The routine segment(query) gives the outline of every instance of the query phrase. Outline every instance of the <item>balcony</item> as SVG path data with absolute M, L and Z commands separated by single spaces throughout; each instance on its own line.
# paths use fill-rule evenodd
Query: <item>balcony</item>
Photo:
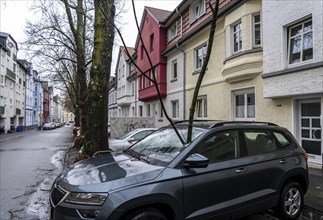
M 4 106 L 0 106 L 0 113 L 2 116 L 5 112 L 5 107 Z
M 16 115 L 20 115 L 21 113 L 21 109 L 16 108 Z
M 13 80 L 16 80 L 16 74 L 7 68 L 7 71 L 6 76 Z

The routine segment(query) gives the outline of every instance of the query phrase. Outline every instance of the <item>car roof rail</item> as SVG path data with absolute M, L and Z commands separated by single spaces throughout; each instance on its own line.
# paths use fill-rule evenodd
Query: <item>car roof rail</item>
M 250 124 L 261 125 L 278 126 L 277 124 L 269 122 L 255 121 L 223 121 L 218 123 L 217 123 L 211 126 L 210 128 L 218 127 L 226 125 L 239 124 Z

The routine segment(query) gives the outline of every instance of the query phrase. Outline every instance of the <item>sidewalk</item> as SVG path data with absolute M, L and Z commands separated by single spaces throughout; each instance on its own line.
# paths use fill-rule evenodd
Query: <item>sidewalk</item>
M 27 130 L 20 132 L 16 132 L 16 131 L 12 133 L 1 133 L 0 136 L 0 142 L 3 141 L 12 139 L 23 136 L 29 134 L 33 132 L 41 132 L 36 129 L 30 129 L 32 130 Z
M 323 170 L 321 169 L 309 168 L 309 188 L 306 194 L 304 199 L 305 201 L 305 207 L 303 211 L 303 215 L 308 219 L 314 220 L 318 219 L 319 220 L 323 220 Z

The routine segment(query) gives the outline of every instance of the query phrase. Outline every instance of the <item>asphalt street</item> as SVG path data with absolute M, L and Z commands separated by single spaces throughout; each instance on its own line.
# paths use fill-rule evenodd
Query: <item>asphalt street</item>
M 35 130 L 22 132 L 18 132 L 13 134 L 6 134 L 0 135 L 0 219 L 6 220 L 13 219 L 48 219 L 48 199 L 49 191 L 55 177 L 61 172 L 63 160 L 67 149 L 71 147 L 71 128 L 60 127 L 54 130 L 46 131 L 39 131 Z
M 39 131 L 35 130 L 22 132 L 18 132 L 11 134 L 4 134 L 0 135 L 0 220 L 18 220 L 22 219 L 33 220 L 44 220 L 48 219 L 48 201 L 50 188 L 55 178 L 61 171 L 63 167 L 64 158 L 68 149 L 72 146 L 72 133 L 71 128 L 62 127 L 54 130 L 46 131 Z M 322 179 L 319 175 L 311 175 L 313 192 L 309 191 L 309 196 L 305 198 L 306 204 L 310 205 L 316 209 L 320 210 L 320 203 L 315 200 L 311 199 L 310 194 L 321 195 L 320 186 Z M 268 212 L 264 212 L 244 218 L 243 220 L 278 220 Z M 298 219 L 311 220 L 323 220 L 322 214 L 315 215 L 313 210 L 304 209 L 303 215 Z M 313 181 L 313 177 L 317 178 L 317 182 Z

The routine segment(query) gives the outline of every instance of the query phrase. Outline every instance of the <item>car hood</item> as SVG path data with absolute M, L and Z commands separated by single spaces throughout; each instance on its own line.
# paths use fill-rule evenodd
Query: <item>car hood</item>
M 125 154 L 107 154 L 82 161 L 76 164 L 69 169 L 63 172 L 61 176 L 58 179 L 60 185 L 67 189 L 76 188 L 86 190 L 90 187 L 92 191 L 100 190 L 101 187 L 109 191 L 134 184 L 151 180 L 157 177 L 162 171 L 164 167 L 152 165 L 131 157 Z M 94 184 L 100 184 L 95 187 L 95 189 L 91 186 Z

